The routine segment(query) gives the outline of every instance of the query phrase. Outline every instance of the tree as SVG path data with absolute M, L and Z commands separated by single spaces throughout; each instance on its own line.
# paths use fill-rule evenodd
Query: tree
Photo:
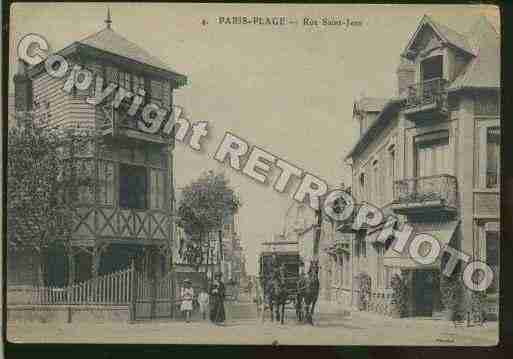
M 238 195 L 229 185 L 228 179 L 221 173 L 216 174 L 212 171 L 208 171 L 203 173 L 199 178 L 188 185 L 182 191 L 182 198 L 178 206 L 178 223 L 191 238 L 199 244 L 195 247 L 200 249 L 202 243 L 212 231 L 221 229 L 222 222 L 226 213 L 236 214 L 242 204 Z
M 44 266 L 49 249 L 56 246 L 67 248 L 73 225 L 72 213 L 69 207 L 78 197 L 80 186 L 87 185 L 91 186 L 92 176 L 82 174 L 84 163 L 76 159 L 76 154 L 84 153 L 84 148 L 93 141 L 90 133 L 77 130 L 48 129 L 34 126 L 32 115 L 28 113 L 18 114 L 17 123 L 8 130 L 7 193 L 8 245 L 10 250 L 33 249 L 40 256 L 37 276 L 39 285 L 44 285 Z

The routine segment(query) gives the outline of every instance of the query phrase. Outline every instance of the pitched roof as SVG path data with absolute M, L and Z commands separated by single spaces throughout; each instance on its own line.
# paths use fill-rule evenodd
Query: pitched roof
M 435 29 L 443 38 L 445 40 L 449 43 L 473 55 L 473 48 L 470 43 L 466 36 L 440 23 L 436 22 L 428 16 L 429 22 Z
M 106 28 L 77 42 L 78 43 L 120 56 L 151 66 L 167 71 L 177 74 L 176 71 L 160 60 L 149 53 L 138 45 L 128 40 L 114 31 L 110 28 Z
M 475 49 L 476 55 L 469 63 L 462 72 L 460 76 L 453 81 L 449 88 L 449 91 L 464 88 L 500 88 L 500 41 L 499 36 L 495 29 L 485 17 L 480 17 L 476 23 L 472 27 L 467 36 Z
M 395 98 L 387 99 L 385 104 L 383 108 L 376 119 L 372 123 L 369 127 L 362 135 L 348 153 L 345 158 L 348 159 L 352 157 L 356 153 L 360 151 L 368 142 L 372 140 L 372 137 L 382 129 L 391 118 L 389 115 L 390 111 L 393 111 L 402 100 L 402 98 L 399 97 Z
M 412 47 L 422 30 L 426 25 L 430 26 L 441 39 L 445 42 L 466 52 L 470 54 L 474 54 L 474 50 L 471 44 L 466 36 L 444 25 L 434 21 L 430 16 L 424 15 L 414 34 L 413 35 L 402 53 L 405 55 L 409 52 L 408 50 Z
M 462 71 L 461 75 L 452 82 L 448 89 L 449 91 L 453 91 L 465 88 L 481 88 L 487 89 L 492 88 L 496 89 L 500 88 L 500 41 L 498 33 L 489 21 L 483 15 L 478 19 L 467 33 L 463 35 L 435 22 L 425 15 L 414 36 L 410 41 L 406 49 L 411 45 L 420 28 L 425 22 L 429 21 L 445 37 L 450 38 L 454 46 L 467 46 L 469 50 L 472 49 L 474 56 Z M 402 94 L 397 98 L 391 99 L 385 104 L 377 118 L 367 130 L 359 139 L 347 155 L 346 159 L 350 158 L 368 143 L 372 134 L 384 126 L 389 118 L 386 114 L 386 110 L 398 103 L 403 99 Z

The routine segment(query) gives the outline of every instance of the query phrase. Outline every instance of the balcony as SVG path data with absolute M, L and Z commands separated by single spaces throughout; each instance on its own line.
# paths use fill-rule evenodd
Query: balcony
M 415 84 L 408 87 L 408 92 L 403 112 L 407 116 L 412 120 L 432 118 L 435 115 L 442 116 L 446 116 L 448 112 L 446 84 L 446 80 L 439 78 L 427 80 L 420 83 Z
M 101 127 L 101 133 L 105 136 L 122 137 L 151 142 L 164 144 L 169 142 L 168 138 L 163 137 L 161 132 L 154 134 L 147 133 L 138 129 L 137 122 L 141 119 L 141 114 L 137 114 L 134 116 L 128 116 L 128 106 L 122 103 L 119 108 L 115 109 L 111 107 L 103 109 L 105 120 Z
M 416 214 L 441 213 L 454 214 L 457 210 L 458 202 L 457 185 L 457 181 L 455 177 L 450 175 L 438 175 L 434 176 L 422 177 L 400 180 L 394 182 L 394 200 L 392 204 L 392 208 L 396 213 L 405 215 Z

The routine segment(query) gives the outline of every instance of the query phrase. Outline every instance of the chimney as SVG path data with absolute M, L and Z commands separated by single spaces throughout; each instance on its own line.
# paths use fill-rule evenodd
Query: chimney
M 20 59 L 18 63 L 17 73 L 15 74 L 13 79 L 15 88 L 15 96 L 14 100 L 15 110 L 23 112 L 32 110 L 32 85 L 31 80 L 27 74 L 28 64 L 24 61 Z
M 398 67 L 396 72 L 398 81 L 398 97 L 402 94 L 407 90 L 408 86 L 413 85 L 415 81 L 415 64 L 414 64 L 405 58 L 401 56 L 401 61 Z

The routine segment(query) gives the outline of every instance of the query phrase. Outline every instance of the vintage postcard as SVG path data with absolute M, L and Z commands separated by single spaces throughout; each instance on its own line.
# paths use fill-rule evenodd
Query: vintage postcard
M 8 341 L 16 343 L 93 343 L 492 346 L 498 343 L 501 151 L 500 78 L 500 9 L 481 5 L 376 5 L 101 3 L 14 3 L 10 6 L 8 91 L 6 103 L 7 178 L 6 297 Z

